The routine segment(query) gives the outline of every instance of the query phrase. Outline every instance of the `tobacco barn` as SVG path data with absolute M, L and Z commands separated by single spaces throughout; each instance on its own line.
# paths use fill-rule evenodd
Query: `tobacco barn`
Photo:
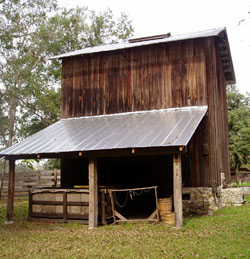
M 135 220 L 159 220 L 158 199 L 172 197 L 176 226 L 181 227 L 183 223 L 183 199 L 188 199 L 188 195 L 181 196 L 184 188 L 215 188 L 228 184 L 230 179 L 227 115 L 226 84 L 235 83 L 235 77 L 226 29 L 220 28 L 211 30 L 175 36 L 168 34 L 128 40 L 128 42 L 88 48 L 63 54 L 52 58 L 62 60 L 62 119 L 56 123 L 15 145 L 1 152 L 0 156 L 10 161 L 8 210 L 7 220 L 12 220 L 14 190 L 15 160 L 30 158 L 61 158 L 61 188 L 52 190 L 38 190 L 30 194 L 30 218 L 39 218 L 46 217 L 65 222 L 69 219 L 85 219 L 91 229 L 99 222 Z M 39 206 L 47 207 L 47 211 L 39 210 Z

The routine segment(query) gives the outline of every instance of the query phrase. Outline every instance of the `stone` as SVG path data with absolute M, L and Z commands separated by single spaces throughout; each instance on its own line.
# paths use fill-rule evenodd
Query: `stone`
M 198 215 L 202 215 L 206 214 L 208 215 L 212 215 L 214 211 L 220 208 L 230 206 L 241 206 L 244 201 L 243 188 L 230 188 L 224 189 L 220 186 L 215 189 L 208 187 L 184 187 L 181 192 L 187 197 L 191 197 L 188 199 L 183 199 L 183 212 L 184 216 L 195 214 Z

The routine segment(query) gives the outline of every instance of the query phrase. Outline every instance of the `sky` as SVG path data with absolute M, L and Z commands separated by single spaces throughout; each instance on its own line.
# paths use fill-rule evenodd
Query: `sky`
M 232 57 L 236 76 L 237 86 L 242 93 L 250 92 L 250 0 L 211 0 L 207 1 L 197 0 L 155 0 L 151 1 L 143 0 L 127 0 L 123 1 L 115 0 L 58 0 L 60 5 L 66 7 L 87 6 L 88 8 L 97 12 L 103 11 L 108 8 L 112 10 L 113 14 L 117 17 L 123 12 L 129 15 L 135 30 L 133 37 L 141 37 L 167 33 L 171 31 L 171 35 L 175 35 L 222 27 L 226 27 L 228 34 Z

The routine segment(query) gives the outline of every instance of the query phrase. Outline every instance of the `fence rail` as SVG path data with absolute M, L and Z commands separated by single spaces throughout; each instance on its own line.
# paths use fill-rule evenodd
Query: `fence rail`
M 54 170 L 52 171 L 43 171 L 21 172 L 16 172 L 15 177 L 15 192 L 16 194 L 21 193 L 28 194 L 29 189 L 31 188 L 60 187 L 60 185 L 61 175 L 59 170 Z M 3 174 L 5 175 L 0 176 L 0 195 L 6 196 L 8 191 L 8 174 Z
M 245 182 L 250 182 L 250 171 L 239 171 L 238 176 L 238 181 Z M 237 176 L 235 171 L 231 171 L 231 182 L 237 182 Z

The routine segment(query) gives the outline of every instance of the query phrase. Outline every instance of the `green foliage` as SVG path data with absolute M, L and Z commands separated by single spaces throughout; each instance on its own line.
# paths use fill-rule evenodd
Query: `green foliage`
M 16 171 L 22 172 L 25 171 L 31 171 L 35 169 L 34 164 L 38 164 L 39 162 L 39 160 L 37 159 L 23 159 L 25 160 L 21 160 L 21 162 L 16 165 Z
M 108 43 L 125 39 L 132 34 L 133 29 L 127 15 L 123 14 L 116 21 L 110 10 L 105 11 L 98 14 L 85 8 L 67 9 L 59 9 L 56 0 L 21 0 L 19 1 L 13 0 L 3 2 L 0 6 L 0 104 L 1 108 L 0 113 L 0 147 L 8 147 L 22 138 L 30 135 L 46 127 L 60 118 L 61 92 L 59 87 L 61 78 L 61 64 L 59 60 L 47 61 L 48 57 L 70 51 L 96 45 Z
M 237 183 L 232 183 L 232 187 L 250 187 L 250 182 L 244 182 L 239 184 Z
M 245 96 L 239 93 L 235 85 L 232 85 L 227 88 L 228 113 L 229 137 L 230 155 L 231 167 L 236 169 L 242 166 L 250 167 L 250 98 L 249 93 Z
M 45 165 L 44 167 L 48 169 L 48 170 L 52 170 L 56 169 L 60 170 L 61 168 L 61 160 L 59 159 L 49 159 Z

